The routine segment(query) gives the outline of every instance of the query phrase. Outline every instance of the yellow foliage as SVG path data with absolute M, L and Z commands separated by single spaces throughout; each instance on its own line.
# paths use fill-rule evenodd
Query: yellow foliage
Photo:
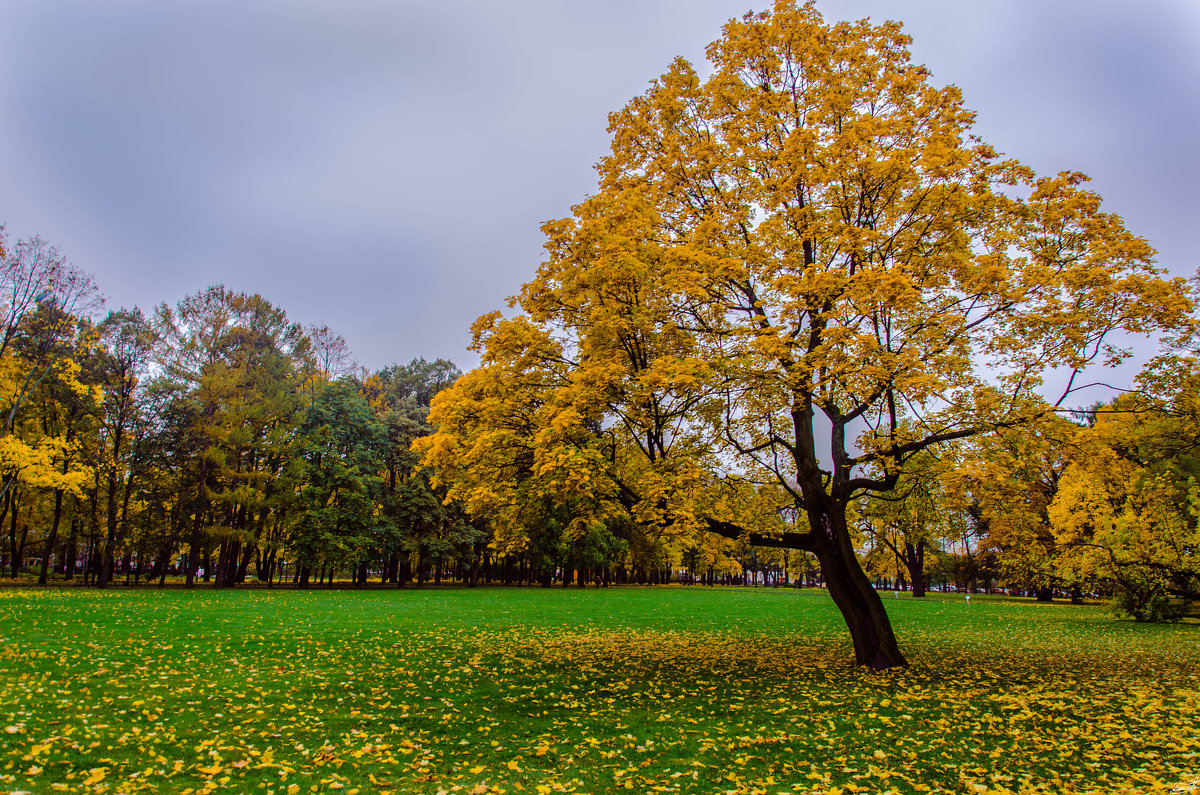
M 582 520 L 625 513 L 644 527 L 687 534 L 728 519 L 749 532 L 779 532 L 763 511 L 724 497 L 744 484 L 768 485 L 766 493 L 834 528 L 828 543 L 846 546 L 845 507 L 863 490 L 889 490 L 915 455 L 929 446 L 1034 422 L 1052 410 L 1039 391 L 1044 370 L 1115 363 L 1126 354 L 1105 342 L 1107 334 L 1182 327 L 1191 307 L 1180 280 L 1163 280 L 1150 246 L 1107 212 L 1079 173 L 1042 178 L 978 139 L 958 88 L 934 86 L 925 67 L 912 63 L 899 24 L 825 23 L 814 4 L 779 0 L 772 11 L 732 20 L 708 50 L 707 78 L 682 58 L 610 119 L 611 152 L 600 161 L 597 192 L 543 228 L 547 258 L 511 303 L 517 316 L 485 315 L 471 329 L 483 365 L 438 398 L 430 417 L 438 432 L 415 446 L 438 480 L 474 514 L 489 516 L 511 544 L 521 538 L 531 503 L 550 501 Z M 827 438 L 817 432 L 819 415 L 833 428 Z M 826 543 L 809 532 L 807 546 Z

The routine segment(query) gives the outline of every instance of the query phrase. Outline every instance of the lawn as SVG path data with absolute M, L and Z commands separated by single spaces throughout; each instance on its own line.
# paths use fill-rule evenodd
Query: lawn
M 1200 792 L 1200 625 L 1150 626 L 1115 620 L 1104 608 L 1039 605 L 1019 600 L 932 596 L 925 600 L 885 597 L 911 668 L 879 675 L 855 669 L 846 631 L 824 592 L 731 588 L 661 588 L 293 591 L 7 589 L 0 591 L 0 792 L 474 792 L 984 792 Z

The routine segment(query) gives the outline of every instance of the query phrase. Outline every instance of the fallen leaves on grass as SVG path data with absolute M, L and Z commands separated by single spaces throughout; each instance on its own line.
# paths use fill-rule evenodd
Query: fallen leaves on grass
M 661 597 L 704 629 L 669 631 L 631 615 L 606 626 L 541 622 L 535 609 L 499 622 L 464 617 L 454 626 L 395 609 L 414 597 L 392 593 L 243 595 L 64 592 L 26 604 L 9 597 L 0 610 L 0 790 L 85 792 L 474 792 L 1128 792 L 1165 791 L 1200 779 L 1200 652 L 1194 627 L 1179 627 L 1174 635 L 1106 636 L 1102 625 L 1039 621 L 1046 608 L 1021 629 L 1023 609 L 950 613 L 945 621 L 926 621 L 909 631 L 911 668 L 877 675 L 851 667 L 847 642 L 835 631 L 777 634 L 769 617 L 756 629 L 721 620 L 719 594 L 703 597 L 704 621 L 694 620 L 698 596 L 664 590 Z M 827 610 L 824 602 L 795 598 L 786 604 L 792 610 Z

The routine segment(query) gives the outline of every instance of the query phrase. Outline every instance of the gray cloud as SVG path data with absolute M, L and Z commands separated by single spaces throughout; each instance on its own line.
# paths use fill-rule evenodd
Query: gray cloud
M 498 307 L 531 276 L 540 259 L 540 222 L 563 215 L 594 186 L 592 164 L 606 151 L 606 115 L 638 92 L 679 53 L 697 62 L 725 19 L 745 11 L 745 0 L 652 0 L 596 3 L 536 2 L 201 2 L 8 0 L 0 12 L 0 218 L 12 235 L 40 234 L 57 243 L 78 265 L 93 272 L 114 304 L 170 302 L 214 282 L 263 294 L 301 322 L 327 323 L 348 338 L 359 359 L 373 368 L 419 355 L 446 356 L 468 366 L 467 327 L 477 315 Z M 1200 14 L 1187 2 L 982 1 L 832 0 L 821 5 L 828 17 L 900 18 L 914 39 L 914 57 L 930 66 L 937 81 L 960 84 L 987 141 L 1043 171 L 1083 170 L 1134 230 L 1150 238 L 1172 271 L 1188 274 L 1197 264 L 1189 238 L 1197 207 L 1192 186 L 1200 172 L 1193 140 L 1200 125 Z

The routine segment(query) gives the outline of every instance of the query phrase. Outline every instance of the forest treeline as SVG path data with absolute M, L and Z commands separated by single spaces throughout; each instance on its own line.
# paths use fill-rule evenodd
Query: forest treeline
M 497 547 L 486 517 L 472 518 L 431 484 L 429 471 L 418 468 L 412 441 L 431 432 L 427 419 L 432 398 L 462 374 L 451 361 L 417 359 L 371 372 L 357 366 L 345 340 L 327 327 L 303 327 L 267 299 L 216 285 L 147 313 L 137 309 L 104 310 L 94 278 L 69 263 L 55 247 L 38 237 L 11 243 L 0 236 L 0 289 L 5 311 L 0 374 L 5 422 L 0 450 L 0 525 L 4 533 L 0 564 L 12 579 L 27 574 L 44 586 L 53 579 L 95 586 L 167 582 L 314 586 L 459 582 L 558 583 L 668 582 L 672 551 L 643 528 L 611 526 L 598 537 L 567 541 L 551 516 L 530 535 L 530 544 Z M 732 582 L 743 570 L 734 560 L 705 571 L 706 581 Z
M 229 586 L 247 581 L 331 582 L 335 573 L 360 581 L 380 570 L 392 581 L 426 574 L 453 555 L 464 559 L 483 536 L 430 490 L 427 476 L 413 471 L 412 439 L 424 433 L 430 398 L 460 374 L 451 362 L 419 359 L 369 372 L 356 367 L 345 340 L 326 327 L 301 327 L 265 298 L 215 286 L 144 314 L 139 308 L 103 311 L 93 278 L 68 263 L 52 245 L 35 238 L 0 245 L 4 325 L 0 361 L 5 420 L 0 443 L 0 520 L 5 532 L 3 563 L 13 578 L 28 567 L 44 585 L 52 576 L 105 587 L 117 576 L 127 582 L 164 581 L 168 574 Z
M 356 366 L 346 341 L 327 327 L 301 327 L 264 297 L 214 286 L 148 313 L 135 309 L 103 310 L 95 282 L 42 239 L 1 240 L 4 322 L 0 361 L 4 424 L 0 441 L 0 522 L 5 573 L 105 587 L 113 582 L 296 585 L 484 582 L 555 584 L 667 583 L 819 584 L 821 571 L 812 553 L 636 521 L 626 514 L 580 523 L 567 504 L 528 495 L 521 507 L 522 529 L 498 528 L 485 511 L 470 515 L 438 482 L 437 471 L 420 467 L 413 440 L 431 441 L 430 404 L 462 375 L 451 361 L 417 359 L 371 372 Z M 940 445 L 909 467 L 892 491 L 855 501 L 851 515 L 860 561 L 877 587 L 902 588 L 921 596 L 929 586 L 967 590 L 1003 588 L 1040 597 L 1116 595 L 1129 614 L 1142 618 L 1175 617 L 1197 593 L 1197 520 L 1200 516 L 1198 379 L 1191 354 L 1177 349 L 1157 359 L 1140 377 L 1138 391 L 1071 415 L 1050 414 L 1034 428 Z M 746 525 L 764 533 L 803 526 L 804 518 L 762 487 L 745 489 L 741 510 Z M 462 386 L 445 394 L 443 414 L 462 403 Z M 497 467 L 495 483 L 512 475 Z M 506 411 L 522 409 L 515 394 Z

